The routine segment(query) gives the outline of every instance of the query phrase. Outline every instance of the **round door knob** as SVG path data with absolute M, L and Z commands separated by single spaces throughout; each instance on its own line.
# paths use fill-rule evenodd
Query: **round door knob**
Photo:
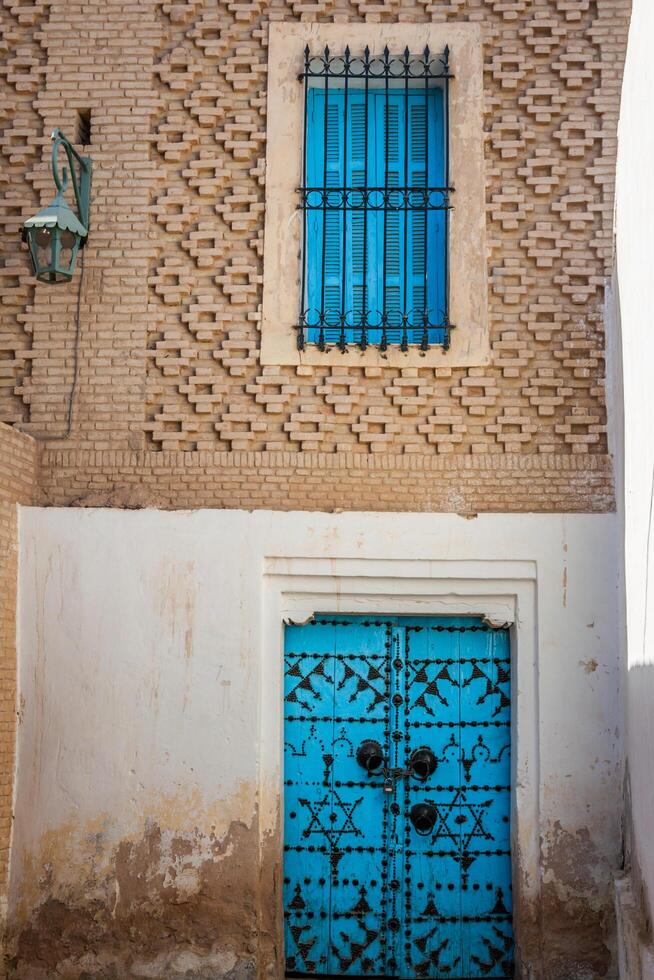
M 356 759 L 360 766 L 365 769 L 368 773 L 372 773 L 380 769 L 384 762 L 384 757 L 382 748 L 379 742 L 372 740 L 364 740 L 358 748 L 356 754 Z
M 413 825 L 418 834 L 423 835 L 428 835 L 433 829 L 436 822 L 437 814 L 435 806 L 429 803 L 417 803 L 412 806 L 410 812 L 410 818 Z
M 437 761 L 433 751 L 427 747 L 421 747 L 414 750 L 410 756 L 409 765 L 415 777 L 421 781 L 425 781 L 436 771 Z

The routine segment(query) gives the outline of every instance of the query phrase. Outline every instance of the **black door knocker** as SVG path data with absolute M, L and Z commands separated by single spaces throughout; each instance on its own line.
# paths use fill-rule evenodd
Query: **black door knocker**
M 436 807 L 432 804 L 423 802 L 415 804 L 411 807 L 410 814 L 410 818 L 413 825 L 418 834 L 425 836 L 431 833 L 436 822 L 437 814 Z
M 372 740 L 364 740 L 358 748 L 356 754 L 356 759 L 359 765 L 371 774 L 380 769 L 384 763 L 384 757 L 382 748 L 379 742 Z
M 410 756 L 409 765 L 414 777 L 424 783 L 436 770 L 437 762 L 435 755 L 430 748 L 423 746 L 414 750 Z

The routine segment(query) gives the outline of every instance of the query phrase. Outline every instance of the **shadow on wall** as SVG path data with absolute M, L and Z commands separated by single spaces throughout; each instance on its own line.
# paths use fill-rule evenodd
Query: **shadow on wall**
M 654 740 L 654 664 L 637 664 L 630 667 L 627 675 L 628 725 L 630 734 L 625 783 L 624 810 L 624 870 L 631 878 L 631 889 L 635 902 L 634 914 L 640 942 L 644 945 L 651 945 L 654 939 L 651 904 L 648 883 L 653 880 L 654 858 L 651 843 L 654 839 L 654 755 L 652 751 Z

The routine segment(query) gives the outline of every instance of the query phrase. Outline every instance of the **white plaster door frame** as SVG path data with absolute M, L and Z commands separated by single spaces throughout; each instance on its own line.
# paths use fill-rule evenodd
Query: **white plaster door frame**
M 283 698 L 284 622 L 304 622 L 313 614 L 461 615 L 482 616 L 496 626 L 511 626 L 511 728 L 512 774 L 511 839 L 517 977 L 535 977 L 533 934 L 519 912 L 540 908 L 538 649 L 536 563 L 531 561 L 465 561 L 405 559 L 313 558 L 271 556 L 264 559 L 263 624 L 260 669 L 260 728 L 259 737 L 260 843 L 263 873 L 261 896 L 276 895 L 277 908 L 261 910 L 264 921 L 271 921 L 278 957 L 275 965 L 260 963 L 260 976 L 284 976 L 283 919 L 281 900 L 281 870 L 283 863 Z M 264 858 L 274 840 L 278 859 L 271 863 Z

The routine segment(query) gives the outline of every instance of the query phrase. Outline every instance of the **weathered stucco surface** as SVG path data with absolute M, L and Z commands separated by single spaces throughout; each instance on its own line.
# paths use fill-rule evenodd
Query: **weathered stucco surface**
M 97 826 L 61 828 L 47 835 L 40 853 L 31 861 L 24 884 L 41 898 L 34 912 L 12 938 L 9 966 L 10 976 L 34 980 L 52 977 L 163 977 L 218 976 L 246 980 L 255 975 L 258 946 L 258 832 L 255 814 L 250 825 L 235 819 L 223 836 L 201 821 L 190 830 L 163 830 L 158 822 L 146 819 L 140 836 L 124 838 L 116 846 L 99 822 Z M 189 827 L 188 814 L 178 822 L 180 827 Z
M 583 826 L 575 831 L 565 830 L 558 821 L 553 821 L 544 835 L 543 862 L 543 916 L 547 946 L 544 976 L 553 980 L 562 977 L 589 980 L 612 973 L 614 948 L 614 927 L 610 883 L 614 866 L 599 849 L 588 827 Z
M 314 589 L 319 579 L 328 591 L 305 602 L 327 609 L 362 611 L 375 582 L 387 583 L 370 608 L 400 609 L 400 591 L 417 595 L 416 564 L 434 578 L 446 567 L 442 601 L 499 616 L 519 566 L 526 576 L 516 609 L 517 668 L 513 702 L 525 717 L 514 730 L 516 798 L 527 809 L 514 811 L 516 922 L 523 966 L 545 980 L 590 980 L 611 974 L 614 945 L 609 871 L 619 863 L 620 725 L 616 647 L 614 563 L 616 523 L 613 516 L 488 515 L 468 520 L 447 515 L 325 515 L 201 511 L 190 513 L 25 508 L 21 510 L 19 677 L 21 701 L 10 891 L 10 976 L 25 978 L 280 976 L 280 745 L 281 619 L 272 600 L 274 590 Z M 489 582 L 500 600 L 458 599 L 471 575 L 476 583 Z

